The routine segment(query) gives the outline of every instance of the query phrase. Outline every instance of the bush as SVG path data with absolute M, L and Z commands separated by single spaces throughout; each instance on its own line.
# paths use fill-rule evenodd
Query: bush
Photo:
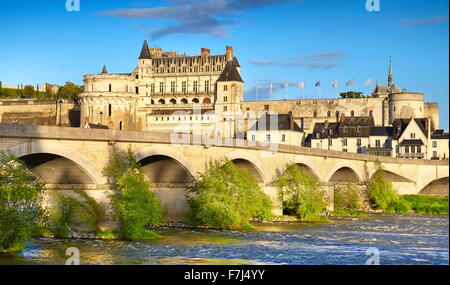
M 199 225 L 203 225 L 220 229 L 231 229 L 247 227 L 250 219 L 267 220 L 272 217 L 271 209 L 273 204 L 270 199 L 263 191 L 256 180 L 247 169 L 242 169 L 235 166 L 233 162 L 229 161 L 218 160 L 209 163 L 207 170 L 200 177 L 189 190 L 191 196 L 187 199 L 193 211 L 192 223 Z
M 294 215 L 303 220 L 316 220 L 321 216 L 327 205 L 325 201 L 325 193 L 317 179 L 299 168 L 295 163 L 286 168 L 286 170 L 277 180 L 281 200 L 283 201 L 283 207 L 285 212 L 289 215 Z
M 66 196 L 56 192 L 56 209 L 50 212 L 49 226 L 48 227 L 51 233 L 58 238 L 68 238 L 75 232 L 83 232 L 98 233 L 99 229 L 98 225 L 100 220 L 104 215 L 104 211 L 96 201 L 81 190 L 75 190 L 77 197 Z
M 435 197 L 416 195 L 404 195 L 403 198 L 410 203 L 411 209 L 420 214 L 431 214 L 444 215 L 448 215 L 449 211 L 449 201 L 448 197 Z
M 344 210 L 344 209 L 349 210 L 357 210 L 361 208 L 361 197 L 360 190 L 357 184 L 353 183 L 350 183 L 344 186 L 336 186 L 334 190 L 334 208 Z
M 44 211 L 40 204 L 43 185 L 26 169 L 25 165 L 12 155 L 6 153 L 0 152 L 0 252 L 5 251 L 21 251 L 25 248 L 25 243 L 30 240 L 40 229 L 39 224 L 41 224 L 44 216 Z
M 119 223 L 119 234 L 121 238 L 128 240 L 154 238 L 159 236 L 146 230 L 146 226 L 151 225 L 158 225 L 164 220 L 165 210 L 161 204 L 157 196 L 150 190 L 150 186 L 130 149 L 126 155 L 122 155 L 113 150 L 113 158 L 109 166 L 105 170 L 106 173 L 111 175 L 115 178 L 117 185 L 115 193 L 112 197 L 112 205 L 115 211 L 115 215 Z
M 378 170 L 372 177 L 367 185 L 367 189 L 370 203 L 376 208 L 384 211 L 390 213 L 406 213 L 410 210 L 410 206 L 408 202 L 400 196 L 398 194 L 396 190 L 393 186 L 391 182 L 386 179 L 384 170 L 378 164 Z

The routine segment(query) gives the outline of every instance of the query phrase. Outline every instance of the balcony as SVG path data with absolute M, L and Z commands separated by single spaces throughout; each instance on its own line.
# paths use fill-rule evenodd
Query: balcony
M 397 157 L 400 158 L 404 158 L 419 159 L 423 159 L 425 158 L 425 154 L 423 153 L 401 153 L 397 154 Z
M 187 104 L 146 104 L 145 106 L 146 108 L 161 109 L 191 109 L 195 108 L 204 109 L 211 109 L 213 108 L 213 104 L 207 104 L 193 103 L 189 103 Z

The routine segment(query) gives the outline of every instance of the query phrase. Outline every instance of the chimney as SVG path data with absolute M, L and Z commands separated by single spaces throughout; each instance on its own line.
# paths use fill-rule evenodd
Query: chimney
M 289 128 L 292 132 L 294 129 L 294 120 L 293 115 L 291 111 L 290 110 L 288 114 L 289 120 Z
M 210 49 L 206 48 L 201 48 L 201 57 L 206 57 L 210 55 Z
M 232 60 L 234 56 L 233 49 L 231 46 L 226 46 L 226 60 L 227 62 Z

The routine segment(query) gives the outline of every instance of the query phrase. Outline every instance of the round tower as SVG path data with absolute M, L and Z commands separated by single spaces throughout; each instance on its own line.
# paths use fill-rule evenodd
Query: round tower
M 424 111 L 425 107 L 424 104 L 424 93 L 408 92 L 404 91 L 390 94 L 389 97 L 389 121 L 391 125 L 395 119 L 404 118 L 423 118 L 425 113 Z

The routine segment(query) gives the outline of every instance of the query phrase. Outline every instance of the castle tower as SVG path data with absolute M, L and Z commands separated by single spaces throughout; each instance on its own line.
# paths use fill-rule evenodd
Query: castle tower
M 236 126 L 236 115 L 241 113 L 244 89 L 244 82 L 241 77 L 238 68 L 240 67 L 236 59 L 231 58 L 227 63 L 217 81 L 217 90 L 215 104 L 215 111 L 219 116 L 221 124 L 221 134 L 225 137 L 234 137 Z

